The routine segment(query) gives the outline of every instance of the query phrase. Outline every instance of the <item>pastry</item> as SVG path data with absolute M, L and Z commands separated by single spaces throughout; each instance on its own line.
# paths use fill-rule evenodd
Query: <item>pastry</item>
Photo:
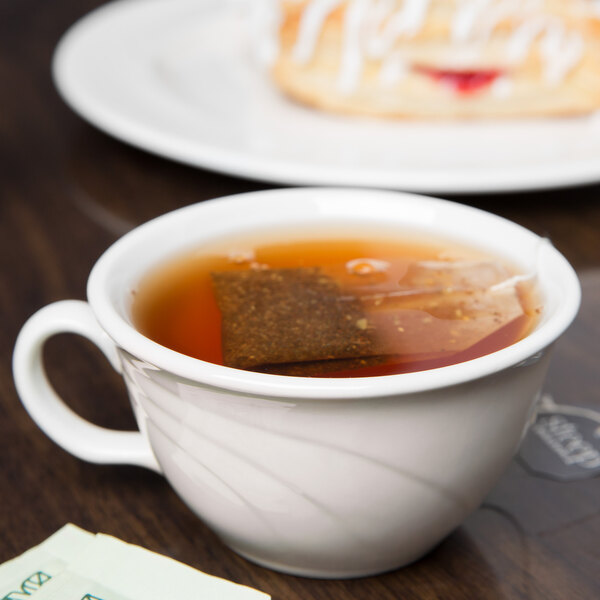
M 274 82 L 291 98 L 317 108 L 336 112 L 384 117 L 448 118 L 540 116 L 572 115 L 591 112 L 600 106 L 600 12 L 594 0 L 261 0 L 265 23 L 272 23 L 263 43 L 270 48 L 270 73 Z

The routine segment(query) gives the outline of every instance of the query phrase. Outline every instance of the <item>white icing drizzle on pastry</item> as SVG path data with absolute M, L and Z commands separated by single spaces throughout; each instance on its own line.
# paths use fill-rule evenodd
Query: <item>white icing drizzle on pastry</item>
M 580 59 L 583 53 L 583 40 L 577 33 L 567 31 L 563 23 L 557 18 L 544 19 L 538 18 L 523 22 L 510 38 L 507 45 L 507 56 L 511 62 L 518 63 L 526 58 L 535 40 L 541 37 L 540 51 L 544 64 L 544 75 L 548 85 L 555 85 L 559 84 Z
M 345 34 L 343 38 L 343 45 L 340 72 L 338 82 L 338 86 L 341 92 L 349 94 L 355 89 L 361 73 L 364 59 L 364 54 L 361 47 L 362 31 L 364 22 L 371 4 L 371 0 L 353 0 L 346 11 L 344 17 L 344 26 Z
M 574 32 L 570 32 L 566 31 L 564 24 L 557 20 L 551 24 L 542 41 L 541 52 L 545 60 L 545 74 L 546 80 L 549 85 L 558 85 L 573 67 L 578 63 L 582 56 L 584 51 L 584 42 L 580 35 Z
M 398 37 L 411 37 L 419 33 L 425 22 L 431 0 L 405 0 L 401 10 L 395 9 L 395 2 L 384 2 L 375 3 L 382 6 L 382 10 L 379 11 L 383 18 L 379 21 L 389 17 L 388 22 L 383 27 L 373 28 L 368 39 L 369 49 L 372 56 L 383 56 L 391 51 Z
M 451 23 L 451 39 L 456 42 L 464 42 L 471 36 L 476 24 L 486 9 L 489 9 L 490 5 L 493 0 L 471 0 L 470 2 L 466 2 L 459 6 Z
M 330 13 L 336 8 L 343 3 L 344 0 L 316 0 L 309 3 L 305 9 L 300 22 L 297 40 L 293 49 L 293 58 L 300 63 L 305 63 L 309 61 L 314 53 L 319 36 L 326 20 Z
M 411 38 L 421 32 L 426 22 L 433 0 L 405 0 L 399 5 L 396 0 L 308 0 L 300 19 L 297 37 L 292 52 L 293 59 L 300 64 L 307 64 L 314 55 L 320 36 L 328 17 L 336 9 L 347 3 L 344 18 L 341 63 L 338 75 L 338 88 L 343 93 L 350 94 L 358 85 L 365 60 L 381 60 L 379 81 L 383 85 L 396 85 L 409 71 L 411 66 L 395 46 L 398 40 Z M 493 35 L 497 27 L 508 17 L 517 17 L 520 22 L 506 40 L 506 56 L 511 64 L 517 65 L 527 59 L 536 44 L 542 64 L 544 78 L 548 86 L 559 85 L 583 57 L 584 41 L 579 32 L 568 30 L 563 20 L 556 16 L 539 14 L 546 0 L 460 0 L 455 8 L 450 25 L 450 43 L 457 48 L 463 47 L 475 55 Z M 502 83 L 491 90 L 500 97 L 511 93 L 504 74 Z M 584 4 L 590 12 L 600 13 L 600 0 L 584 0 Z M 270 4 L 270 10 L 277 12 L 280 0 L 261 0 Z M 270 22 L 278 28 L 279 18 L 271 15 Z

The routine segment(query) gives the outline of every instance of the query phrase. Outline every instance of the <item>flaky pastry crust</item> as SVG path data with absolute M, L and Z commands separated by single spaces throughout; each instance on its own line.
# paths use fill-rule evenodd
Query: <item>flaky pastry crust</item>
M 271 68 L 272 79 L 291 98 L 315 108 L 341 113 L 396 118 L 466 118 L 576 115 L 596 110 L 600 105 L 600 20 L 588 0 L 490 0 L 484 10 L 474 10 L 474 0 L 364 0 L 360 8 L 361 0 L 328 1 L 324 0 L 279 1 L 280 19 L 277 34 L 278 51 Z M 321 9 L 320 20 L 315 18 L 318 3 Z M 410 3 L 413 13 L 402 13 Z

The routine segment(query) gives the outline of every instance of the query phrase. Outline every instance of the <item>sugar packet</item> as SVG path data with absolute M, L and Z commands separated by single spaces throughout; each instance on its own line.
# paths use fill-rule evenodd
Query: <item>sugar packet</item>
M 210 600 L 268 600 L 270 596 L 256 590 L 208 575 L 172 559 L 103 534 L 97 534 L 78 556 L 73 558 L 58 574 L 45 581 L 36 592 L 34 600 L 165 600 L 171 598 L 184 598 Z M 23 596 L 15 596 L 0 600 L 22 600 Z
M 94 540 L 94 535 L 71 524 L 68 524 L 37 546 L 30 549 L 21 555 L 0 565 L 0 600 L 19 600 L 34 595 L 47 583 L 65 569 L 68 564 L 77 559 Z

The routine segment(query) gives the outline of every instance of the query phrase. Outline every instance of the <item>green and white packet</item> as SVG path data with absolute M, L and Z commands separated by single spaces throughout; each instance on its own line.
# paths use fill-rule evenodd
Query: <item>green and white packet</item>
M 59 575 L 67 566 L 78 558 L 95 539 L 94 535 L 71 524 L 67 524 L 62 528 L 39 545 L 28 550 L 19 556 L 0 565 L 0 600 L 22 600 L 37 595 L 51 580 Z
M 110 536 L 98 533 L 94 540 L 77 559 L 72 561 L 65 570 L 45 584 L 36 595 L 35 600 L 163 600 L 179 598 L 193 600 L 268 600 L 270 596 L 259 591 L 208 575 L 170 558 L 159 555 L 141 547 L 129 544 Z

